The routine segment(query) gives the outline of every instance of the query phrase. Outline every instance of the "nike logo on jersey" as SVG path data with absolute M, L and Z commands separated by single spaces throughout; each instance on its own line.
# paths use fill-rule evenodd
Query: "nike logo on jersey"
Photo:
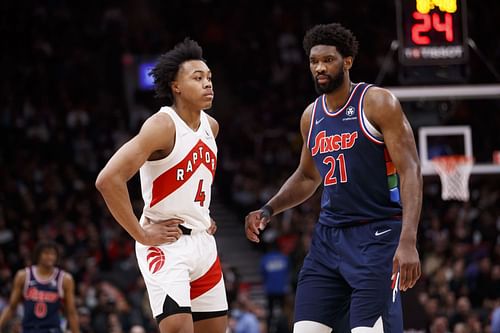
M 209 134 L 208 130 L 205 130 L 205 137 L 206 139 L 210 139 L 211 137 L 210 132 Z
M 389 229 L 382 231 L 378 231 L 378 229 L 375 233 L 375 236 L 379 236 L 387 233 L 391 231 L 393 229 Z
M 315 123 L 317 125 L 323 121 L 324 119 L 324 117 L 321 118 L 316 120 Z

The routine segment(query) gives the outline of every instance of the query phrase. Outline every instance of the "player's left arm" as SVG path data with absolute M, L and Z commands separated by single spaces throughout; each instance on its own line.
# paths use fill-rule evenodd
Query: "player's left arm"
M 393 270 L 393 278 L 399 269 L 400 275 L 400 290 L 406 290 L 413 287 L 421 274 L 420 262 L 416 246 L 418 225 L 420 216 L 422 201 L 422 176 L 415 141 L 411 127 L 397 99 L 392 93 L 385 89 L 374 87 L 368 90 L 365 98 L 364 107 L 365 113 L 369 121 L 382 133 L 385 144 L 399 175 L 401 183 L 400 187 L 403 210 L 403 218 L 402 229 L 399 244 L 394 257 Z
M 207 117 L 211 128 L 214 136 L 216 138 L 218 134 L 219 130 L 219 125 L 217 121 L 214 118 L 207 114 Z
M 216 138 L 218 134 L 219 130 L 219 125 L 217 121 L 214 118 L 207 114 L 207 117 L 214 136 L 214 138 Z M 211 222 L 211 224 L 207 231 L 210 235 L 214 235 L 217 229 L 217 225 L 215 220 L 211 217 L 210 216 Z
M 69 324 L 69 326 L 71 333 L 80 333 L 79 325 L 78 316 L 75 303 L 75 285 L 73 277 L 69 273 L 65 272 L 63 278 L 64 303 L 64 307 Z

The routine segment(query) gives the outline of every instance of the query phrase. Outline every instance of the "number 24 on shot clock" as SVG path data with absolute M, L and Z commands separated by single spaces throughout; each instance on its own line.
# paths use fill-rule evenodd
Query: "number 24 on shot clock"
M 444 65 L 465 63 L 468 59 L 467 44 L 466 5 L 464 0 L 396 0 L 397 17 L 398 21 L 399 57 L 402 64 L 409 65 Z

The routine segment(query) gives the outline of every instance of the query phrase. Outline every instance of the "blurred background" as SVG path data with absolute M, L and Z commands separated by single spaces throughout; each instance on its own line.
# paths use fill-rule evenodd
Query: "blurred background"
M 83 333 L 157 332 L 136 263 L 133 241 L 112 218 L 93 184 L 98 172 L 119 146 L 136 133 L 144 120 L 165 103 L 154 98 L 147 72 L 157 57 L 187 36 L 199 41 L 214 75 L 215 101 L 210 113 L 220 122 L 218 165 L 211 211 L 219 226 L 217 237 L 230 305 L 230 332 L 290 332 L 297 274 L 309 245 L 312 229 L 319 212 L 319 198 L 317 194 L 300 206 L 273 218 L 259 245 L 251 244 L 243 235 L 244 216 L 267 201 L 297 166 L 301 144 L 298 119 L 307 105 L 316 97 L 301 39 L 307 29 L 318 23 L 340 22 L 354 32 L 361 45 L 350 74 L 353 82 L 365 81 L 387 87 L 448 84 L 459 86 L 500 83 L 500 48 L 498 16 L 500 1 L 458 1 L 459 8 L 447 22 L 446 13 L 438 13 L 442 24 L 411 35 L 412 26 L 424 24 L 426 17 L 412 18 L 414 7 L 391 1 L 274 1 L 170 0 L 88 1 L 43 0 L 39 1 L 5 1 L 0 6 L 1 23 L 0 136 L 0 311 L 8 300 L 15 271 L 31 263 L 32 247 L 41 239 L 55 239 L 64 251 L 61 266 L 74 275 L 77 285 L 77 305 Z M 436 175 L 426 176 L 418 244 L 424 273 L 415 288 L 403 294 L 406 330 L 425 332 L 500 332 L 491 322 L 500 315 L 500 173 L 472 174 L 469 186 L 471 193 L 469 202 L 441 201 L 441 182 Z M 500 150 L 500 92 L 483 98 L 450 98 L 428 99 L 424 96 L 401 102 L 417 137 L 420 126 L 470 125 L 475 156 L 477 162 L 493 164 L 493 153 Z M 138 177 L 132 178 L 129 189 L 138 216 L 143 208 Z M 243 323 L 256 326 L 257 331 L 244 330 Z M 19 320 L 12 320 L 10 332 L 14 332 Z M 427 52 L 421 46 L 438 47 Z

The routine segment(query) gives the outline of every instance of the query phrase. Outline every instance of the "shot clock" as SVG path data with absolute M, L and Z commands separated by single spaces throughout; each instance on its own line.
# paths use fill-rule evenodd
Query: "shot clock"
M 462 64 L 468 61 L 466 14 L 466 7 L 465 0 L 396 0 L 396 6 L 398 23 L 399 55 L 400 62 L 405 65 L 441 65 Z

